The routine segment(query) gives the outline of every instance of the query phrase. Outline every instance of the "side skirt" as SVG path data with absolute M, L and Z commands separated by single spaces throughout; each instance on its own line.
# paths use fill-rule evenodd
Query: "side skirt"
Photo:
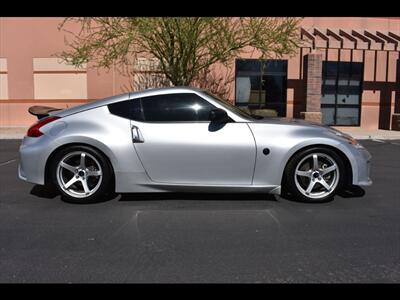
M 131 186 L 129 190 L 120 190 L 115 192 L 136 192 L 140 193 L 153 192 L 191 192 L 214 193 L 246 193 L 250 192 L 261 193 L 267 193 L 280 195 L 281 190 L 281 186 L 215 186 L 209 185 L 205 186 L 199 185 L 182 185 L 160 184 L 136 184 Z

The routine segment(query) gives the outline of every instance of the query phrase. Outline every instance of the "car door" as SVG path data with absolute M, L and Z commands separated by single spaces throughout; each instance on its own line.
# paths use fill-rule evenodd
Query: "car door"
M 243 122 L 231 122 L 218 126 L 209 122 L 209 110 L 217 108 L 199 95 L 192 93 L 182 93 L 180 94 L 168 94 L 153 96 L 149 96 L 133 100 L 140 102 L 135 104 L 141 108 L 141 120 L 132 120 L 131 125 L 134 147 L 149 177 L 156 182 L 170 184 L 227 185 L 251 185 L 255 162 L 256 148 L 254 139 L 247 124 Z

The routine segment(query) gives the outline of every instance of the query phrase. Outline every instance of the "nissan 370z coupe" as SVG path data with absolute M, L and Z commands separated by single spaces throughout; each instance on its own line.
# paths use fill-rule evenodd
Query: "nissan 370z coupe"
M 19 177 L 26 181 L 42 185 L 55 185 L 67 202 L 85 203 L 98 201 L 113 193 L 182 191 L 211 192 L 265 192 L 275 194 L 285 193 L 300 201 L 311 202 L 323 202 L 331 199 L 333 195 L 348 185 L 370 185 L 369 170 L 370 154 L 355 140 L 349 136 L 329 127 L 298 120 L 279 118 L 266 118 L 250 115 L 204 90 L 175 87 L 149 90 L 125 94 L 63 110 L 51 108 L 34 107 L 29 110 L 40 119 L 28 131 L 20 147 Z

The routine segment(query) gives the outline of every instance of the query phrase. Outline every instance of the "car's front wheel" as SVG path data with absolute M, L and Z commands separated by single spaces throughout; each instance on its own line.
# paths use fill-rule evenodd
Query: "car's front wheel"
M 306 202 L 325 202 L 331 200 L 334 195 L 341 189 L 345 180 L 345 169 L 344 164 L 340 156 L 334 151 L 328 148 L 316 147 L 315 148 L 307 149 L 298 153 L 291 159 L 286 168 L 285 173 L 285 187 L 295 200 Z
M 51 164 L 51 174 L 53 183 L 61 193 L 63 200 L 73 203 L 91 203 L 100 201 L 107 198 L 110 193 L 112 179 L 112 170 L 106 158 L 98 151 L 90 147 L 84 146 L 72 146 L 63 149 L 55 154 Z

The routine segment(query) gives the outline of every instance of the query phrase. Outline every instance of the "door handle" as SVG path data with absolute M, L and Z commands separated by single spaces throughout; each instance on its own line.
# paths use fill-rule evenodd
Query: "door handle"
M 133 125 L 131 129 L 132 133 L 132 141 L 135 143 L 143 143 L 144 141 L 143 137 L 138 127 L 134 125 Z

